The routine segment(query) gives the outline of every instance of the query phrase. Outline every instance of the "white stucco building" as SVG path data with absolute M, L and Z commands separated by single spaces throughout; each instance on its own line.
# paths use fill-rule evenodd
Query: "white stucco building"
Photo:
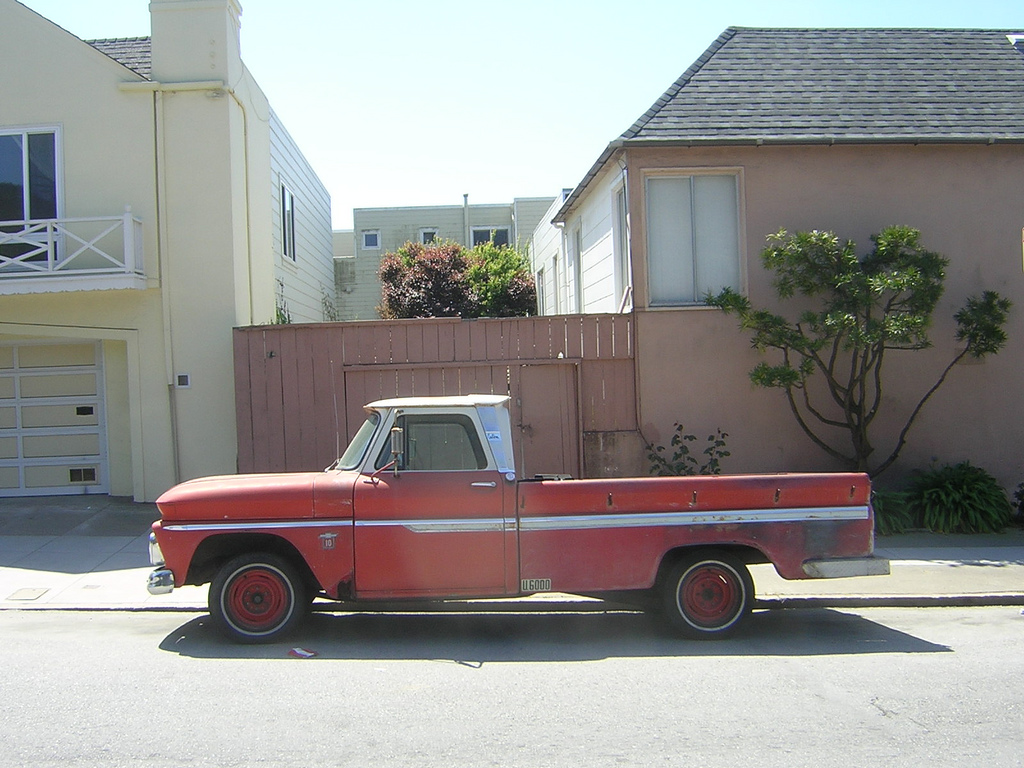
M 15 0 L 0 0 L 0 65 L 10 76 L 0 77 L 0 496 L 104 492 L 149 501 L 178 480 L 236 470 L 232 328 L 287 318 L 294 322 L 322 321 L 326 301 L 334 292 L 329 196 L 240 59 L 239 45 L 240 5 L 234 0 L 153 0 L 151 37 L 87 42 L 81 40 Z

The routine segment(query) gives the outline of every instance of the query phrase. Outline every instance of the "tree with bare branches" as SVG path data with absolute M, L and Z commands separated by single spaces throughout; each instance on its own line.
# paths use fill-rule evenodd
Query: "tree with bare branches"
M 761 361 L 749 374 L 755 386 L 782 388 L 799 427 L 820 449 L 854 469 L 878 476 L 895 462 L 906 443 L 908 433 L 926 403 L 947 378 L 954 366 L 967 356 L 978 359 L 997 353 L 1006 343 L 1005 323 L 1012 303 L 990 290 L 969 299 L 955 314 L 957 340 L 963 344 L 908 415 L 894 445 L 881 461 L 875 460 L 870 428 L 885 403 L 883 365 L 887 352 L 921 350 L 932 346 L 927 334 L 933 313 L 944 290 L 946 258 L 921 246 L 919 230 L 895 225 L 872 237 L 874 248 L 864 259 L 857 256 L 855 244 L 823 230 L 790 234 L 783 230 L 769 236 L 762 257 L 763 266 L 774 274 L 773 285 L 781 300 L 799 295 L 817 303 L 817 308 L 804 311 L 795 322 L 767 310 L 754 308 L 746 297 L 729 288 L 705 298 L 708 303 L 738 317 L 742 329 L 752 332 L 752 345 L 761 352 L 776 351 L 776 362 Z M 835 428 L 846 433 L 849 443 L 837 445 L 831 434 Z M 816 373 L 823 382 L 823 387 L 809 387 Z

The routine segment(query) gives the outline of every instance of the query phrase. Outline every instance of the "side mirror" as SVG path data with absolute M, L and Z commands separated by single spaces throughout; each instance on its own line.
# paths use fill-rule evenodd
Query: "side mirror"
M 397 478 L 399 471 L 400 457 L 404 454 L 405 450 L 404 432 L 401 427 L 395 426 L 390 429 L 390 451 L 394 468 L 394 474 Z

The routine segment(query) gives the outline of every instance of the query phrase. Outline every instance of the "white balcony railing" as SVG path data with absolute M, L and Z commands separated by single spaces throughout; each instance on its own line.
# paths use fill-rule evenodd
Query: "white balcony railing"
M 0 294 L 120 288 L 145 288 L 145 282 L 142 246 L 142 222 L 127 209 L 122 216 L 0 222 Z

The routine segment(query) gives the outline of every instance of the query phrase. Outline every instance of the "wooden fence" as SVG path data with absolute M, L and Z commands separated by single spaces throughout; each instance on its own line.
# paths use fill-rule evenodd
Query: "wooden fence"
M 234 331 L 234 351 L 239 472 L 317 470 L 333 463 L 364 419 L 363 404 L 386 397 L 494 393 L 511 395 L 513 422 L 518 431 L 520 473 L 566 472 L 577 476 L 619 474 L 637 451 L 636 400 L 632 316 L 619 314 L 474 320 L 442 319 L 247 327 Z

